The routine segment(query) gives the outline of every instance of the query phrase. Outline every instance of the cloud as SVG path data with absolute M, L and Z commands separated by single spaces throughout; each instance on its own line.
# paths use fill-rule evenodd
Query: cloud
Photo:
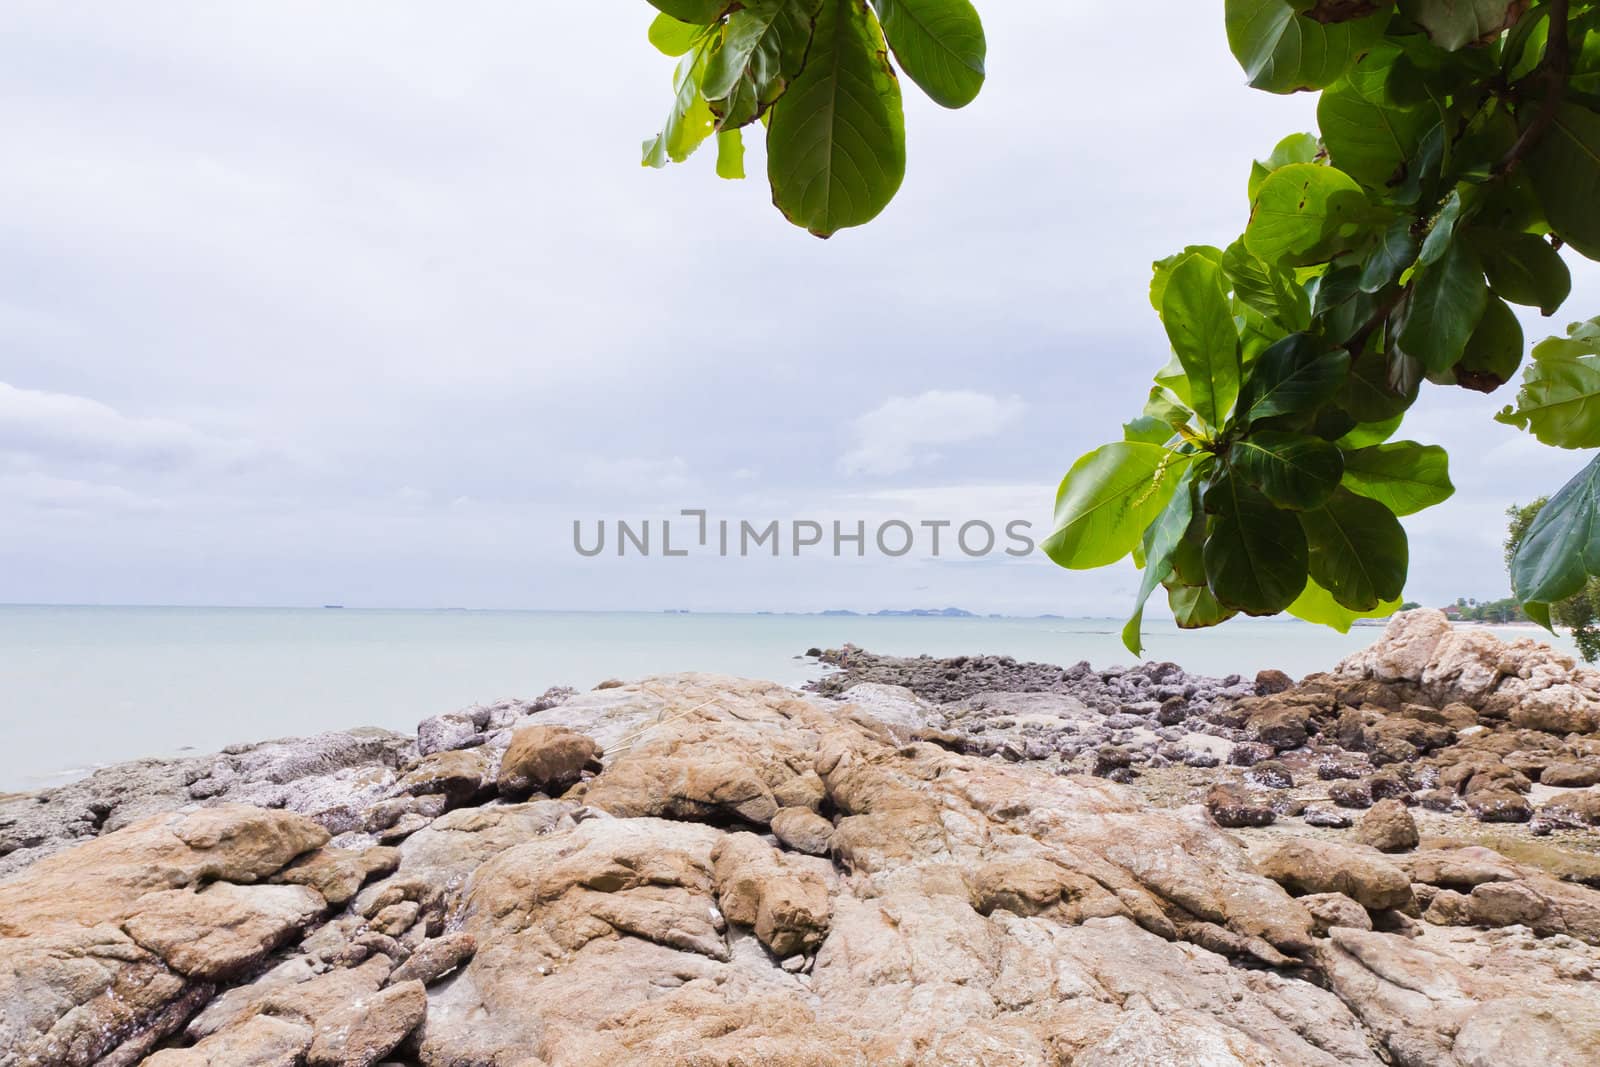
M 890 475 L 939 458 L 935 446 L 959 444 L 992 436 L 1017 419 L 1025 406 L 1017 397 L 998 397 L 973 391 L 932 390 L 911 397 L 892 397 L 854 423 L 855 446 L 840 459 L 840 469 L 847 474 Z
M 245 445 L 216 438 L 172 420 L 127 416 L 107 404 L 82 396 L 25 389 L 0 381 L 0 450 L 56 462 L 88 463 L 152 470 L 169 470 L 207 463 L 226 463 L 243 457 L 254 450 Z

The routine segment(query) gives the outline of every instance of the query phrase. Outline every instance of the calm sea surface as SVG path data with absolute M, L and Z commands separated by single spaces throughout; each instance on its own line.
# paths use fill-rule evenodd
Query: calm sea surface
M 365 725 L 409 729 L 424 717 L 483 701 L 538 694 L 553 684 L 591 687 L 601 680 L 687 670 L 724 672 L 799 684 L 819 673 L 803 651 L 851 642 L 873 651 L 899 655 L 989 653 L 1062 664 L 1088 660 L 1098 666 L 1134 662 L 1119 642 L 1121 619 L 1066 620 L 365 610 L 46 607 L 0 607 L 0 790 L 42 788 L 108 763 L 142 756 L 212 751 L 231 743 Z M 1348 636 L 1297 622 L 1250 621 L 1181 634 L 1169 622 L 1147 626 L 1147 658 L 1175 660 L 1192 672 L 1223 675 L 1276 667 L 1296 676 L 1326 667 L 1378 637 L 1379 629 L 1358 627 Z M 1500 630 L 1504 637 L 1536 631 Z

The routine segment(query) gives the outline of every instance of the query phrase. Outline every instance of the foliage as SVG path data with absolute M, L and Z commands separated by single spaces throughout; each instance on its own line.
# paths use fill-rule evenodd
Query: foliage
M 1373 3 L 1338 0 L 1226 0 L 1228 43 L 1253 86 L 1273 92 L 1319 91 L 1318 133 L 1291 136 L 1253 166 L 1246 186 L 1252 208 L 1242 235 L 1227 247 L 1193 246 L 1156 264 L 1150 294 L 1174 353 L 1127 437 L 1166 450 L 1165 463 L 1142 451 L 1142 479 L 1128 466 L 1110 486 L 1102 465 L 1074 465 L 1058 493 L 1057 527 L 1079 532 L 1070 544 L 1051 537 L 1044 548 L 1063 567 L 1097 566 L 1131 554 L 1145 572 L 1137 611 L 1123 638 L 1137 652 L 1144 599 L 1161 584 L 1180 626 L 1210 626 L 1236 615 L 1290 614 L 1345 629 L 1358 617 L 1388 614 L 1398 606 L 1410 560 L 1402 517 L 1442 502 L 1453 493 L 1444 449 L 1394 437 L 1425 382 L 1491 392 L 1514 377 L 1523 360 L 1524 335 L 1509 302 L 1555 313 L 1571 290 L 1564 250 L 1600 257 L 1600 6 L 1580 0 Z M 1517 401 L 1498 417 L 1562 448 L 1600 448 L 1600 320 L 1537 345 Z M 1511 566 L 1517 594 L 1536 619 L 1600 571 L 1600 465 L 1556 496 Z M 1084 499 L 1099 503 L 1091 527 L 1073 510 Z
M 1454 492 L 1442 448 L 1394 438 L 1425 382 L 1491 393 L 1512 379 L 1524 361 L 1524 337 L 1511 303 L 1555 314 L 1572 288 L 1564 252 L 1600 260 L 1600 0 L 1224 0 L 1228 44 L 1253 87 L 1273 93 L 1318 92 L 1317 134 L 1290 135 L 1248 173 L 1249 219 L 1227 247 L 1193 245 L 1155 265 L 1149 294 L 1174 353 L 1123 437 L 1078 459 L 1060 486 L 1047 554 L 1065 568 L 1101 567 L 1131 556 L 1145 573 L 1124 641 L 1138 653 L 1143 606 L 1159 584 L 1180 627 L 1213 626 L 1237 615 L 1289 614 L 1339 628 L 1396 610 L 1410 565 L 1402 517 L 1442 502 Z M 669 119 L 644 153 L 652 166 L 681 160 L 715 133 L 722 175 L 742 175 L 742 128 L 766 123 L 768 176 L 778 208 L 820 237 L 874 218 L 895 194 L 905 169 L 904 126 L 894 60 L 936 103 L 959 108 L 983 85 L 984 32 L 967 0 L 657 0 L 650 38 L 679 61 Z M 1516 597 L 1539 622 L 1600 572 L 1600 456 L 1531 520 L 1510 565 Z M 1600 448 L 1600 318 L 1536 345 L 1519 394 L 1497 418 L 1559 448 Z
M 1550 620 L 1569 628 L 1583 658 L 1591 663 L 1600 658 L 1600 577 L 1588 577 L 1577 592 L 1550 604 Z M 1509 521 L 1505 549 L 1507 568 L 1512 570 L 1520 547 L 1537 518 L 1549 502 L 1547 498 L 1541 497 L 1526 505 L 1513 505 L 1506 511 Z
M 648 37 L 661 52 L 678 58 L 672 103 L 662 130 L 644 145 L 644 163 L 655 168 L 683 161 L 715 135 L 720 177 L 744 178 L 743 130 L 758 121 L 765 124 L 768 178 L 775 204 L 791 221 L 822 237 L 874 219 L 897 193 L 905 171 L 905 134 L 899 81 L 888 55 L 936 104 L 960 109 L 977 97 L 984 80 L 985 40 L 978 14 L 967 0 L 871 0 L 731 0 L 648 0 L 659 11 Z

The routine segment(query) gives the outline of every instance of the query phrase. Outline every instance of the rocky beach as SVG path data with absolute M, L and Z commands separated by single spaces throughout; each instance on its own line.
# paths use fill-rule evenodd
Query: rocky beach
M 1591 1065 L 1600 1060 L 1600 674 L 1527 636 L 1508 643 L 1425 610 L 1396 615 L 1370 648 L 1317 675 L 1201 678 L 1169 662 L 1111 669 L 1016 662 L 1006 657 L 892 658 L 853 648 L 810 650 L 827 671 L 808 692 L 734 677 L 683 673 L 474 707 L 424 720 L 413 735 L 366 729 L 234 747 L 212 756 L 124 763 L 49 792 L 0 796 L 0 1065 L 463 1067 L 915 1065 Z

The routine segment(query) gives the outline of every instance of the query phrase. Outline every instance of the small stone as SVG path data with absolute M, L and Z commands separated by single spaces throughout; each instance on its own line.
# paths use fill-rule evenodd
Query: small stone
M 1296 784 L 1289 768 L 1278 760 L 1268 760 L 1251 767 L 1245 774 L 1245 779 L 1252 784 L 1271 789 L 1290 789 Z
M 1470 897 L 1454 890 L 1442 889 L 1434 893 L 1423 915 L 1423 919 L 1432 924 L 1442 926 L 1462 926 L 1471 925 Z
M 1373 799 L 1370 784 L 1364 780 L 1355 781 L 1341 780 L 1331 784 L 1329 788 L 1329 799 L 1341 807 L 1360 809 L 1372 807 Z
M 423 1020 L 427 1013 L 428 1001 L 422 982 L 414 981 L 390 986 L 370 997 L 359 998 L 319 1019 L 306 1061 L 312 1067 L 372 1067 L 394 1050 Z
M 1264 696 L 1277 694 L 1291 689 L 1295 683 L 1284 671 L 1273 669 L 1265 669 L 1258 672 L 1255 679 L 1255 691 L 1257 695 Z
M 1254 741 L 1247 741 L 1235 744 L 1229 755 L 1229 763 L 1236 766 L 1250 767 L 1274 757 L 1277 751 L 1270 744 Z
M 1465 799 L 1466 808 L 1478 821 L 1491 823 L 1512 822 L 1528 822 L 1532 816 L 1532 807 L 1527 798 L 1518 793 L 1499 789 L 1471 793 Z
M 1297 899 L 1310 912 L 1314 920 L 1313 931 L 1316 936 L 1323 937 L 1332 927 L 1345 927 L 1366 930 L 1372 929 L 1372 922 L 1365 908 L 1347 895 L 1337 892 L 1307 894 Z
M 431 984 L 458 968 L 473 957 L 476 951 L 476 941 L 472 934 L 453 933 L 424 941 L 401 966 L 389 976 L 388 984 L 398 984 L 408 981 L 419 981 L 426 985 Z
M 502 794 L 517 796 L 534 791 L 556 797 L 580 780 L 585 770 L 599 771 L 602 751 L 599 745 L 587 736 L 562 726 L 530 725 L 515 730 L 508 748 L 502 757 L 497 776 L 497 785 Z
M 1352 825 L 1352 817 L 1337 809 L 1324 806 L 1308 806 L 1302 814 L 1303 821 L 1309 825 L 1318 827 L 1342 829 Z

